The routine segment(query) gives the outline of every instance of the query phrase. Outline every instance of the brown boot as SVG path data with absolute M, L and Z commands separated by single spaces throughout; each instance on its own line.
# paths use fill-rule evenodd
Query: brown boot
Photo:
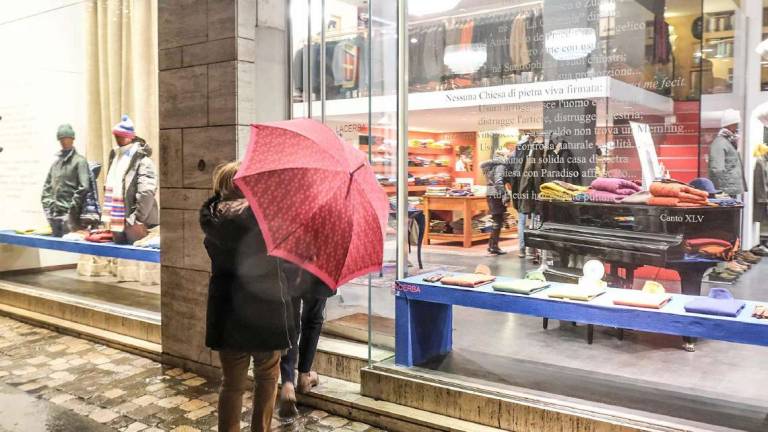
M 311 371 L 308 373 L 300 373 L 298 378 L 298 382 L 297 391 L 302 394 L 308 393 L 311 389 L 319 384 L 319 377 L 316 371 Z
M 278 414 L 281 419 L 285 419 L 298 416 L 298 410 L 296 404 L 297 404 L 294 384 L 289 382 L 282 385 L 280 393 Z

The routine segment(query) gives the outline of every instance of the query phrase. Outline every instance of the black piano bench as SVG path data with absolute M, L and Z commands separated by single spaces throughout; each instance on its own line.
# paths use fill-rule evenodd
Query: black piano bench
M 587 340 L 589 345 L 593 344 L 594 336 L 594 325 L 592 324 L 587 324 Z M 543 317 L 543 328 L 544 330 L 548 329 L 549 320 L 550 319 L 545 317 L 544 319 Z M 571 323 L 573 327 L 577 326 L 577 322 L 573 321 Z

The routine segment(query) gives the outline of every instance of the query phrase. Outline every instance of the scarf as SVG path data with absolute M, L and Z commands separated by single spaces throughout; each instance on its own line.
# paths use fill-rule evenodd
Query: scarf
M 721 136 L 727 140 L 735 147 L 737 147 L 739 138 L 739 135 L 734 133 L 729 130 L 725 128 L 723 128 L 719 131 L 718 135 Z
M 128 170 L 131 160 L 136 148 L 136 143 L 118 148 L 115 158 L 108 172 L 105 184 L 104 212 L 105 222 L 111 231 L 116 232 L 123 232 L 125 228 L 125 220 L 126 212 L 123 194 L 123 180 Z

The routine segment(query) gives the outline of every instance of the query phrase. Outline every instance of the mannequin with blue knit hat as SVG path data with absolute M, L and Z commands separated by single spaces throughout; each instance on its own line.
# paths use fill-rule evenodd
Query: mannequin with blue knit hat
M 123 115 L 120 121 L 111 129 L 118 148 L 112 150 L 109 160 L 109 167 L 105 184 L 104 219 L 112 233 L 116 243 L 131 244 L 146 236 L 149 229 L 159 224 L 159 211 L 156 196 L 158 187 L 155 165 L 151 158 L 152 150 L 145 140 L 136 135 L 134 124 L 128 115 Z

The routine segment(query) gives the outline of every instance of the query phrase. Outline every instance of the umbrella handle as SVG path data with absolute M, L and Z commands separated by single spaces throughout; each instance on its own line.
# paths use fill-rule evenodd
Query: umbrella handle
M 345 198 L 348 197 L 351 190 L 351 185 L 353 181 L 354 176 L 356 172 L 365 166 L 365 164 L 364 163 L 359 165 L 359 166 L 349 173 L 349 180 L 347 190 L 345 197 Z

